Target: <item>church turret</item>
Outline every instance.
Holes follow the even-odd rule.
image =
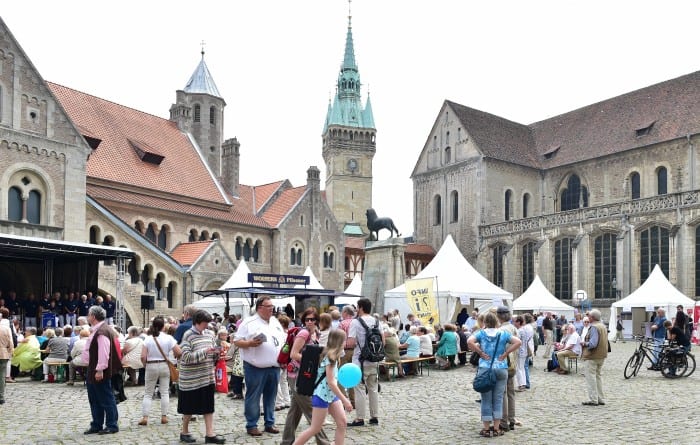
[[[355,59],[351,15],[349,15],[344,55],[336,85],[336,93],[328,109],[323,131],[323,156],[326,166],[326,199],[339,223],[344,226],[348,223],[361,223],[364,232],[367,233],[365,211],[372,206],[372,162],[376,149],[375,142],[376,132],[371,105],[368,97],[366,107],[362,107],[360,73]]]
[[[204,60],[204,49],[201,53],[201,60],[184,88],[176,92],[176,103],[170,107],[170,120],[176,123],[181,131],[190,133],[197,143],[204,157],[217,178],[221,178],[226,175],[222,170],[222,162],[223,122],[225,102],[220,94]]]

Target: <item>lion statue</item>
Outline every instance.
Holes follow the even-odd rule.
[[[390,231],[390,238],[392,237],[395,231],[397,237],[401,235],[398,230],[395,226],[391,218],[385,217],[378,217],[374,209],[371,208],[366,211],[367,222],[367,226],[370,232],[370,239],[374,239],[378,240],[378,232],[382,229],[386,229]]]

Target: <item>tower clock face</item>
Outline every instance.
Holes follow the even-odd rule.
[[[349,170],[353,172],[357,170],[358,164],[356,159],[349,159],[347,165]]]

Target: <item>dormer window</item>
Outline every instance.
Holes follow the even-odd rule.
[[[648,135],[651,131],[655,121],[646,124],[640,127],[635,130],[636,136],[637,138]]]
[[[556,155],[559,150],[561,146],[555,146],[546,151],[543,155],[545,159],[551,159]]]
[[[157,165],[161,165],[160,164],[165,157],[155,149],[149,146],[145,143],[141,141],[137,141],[128,139],[129,143],[130,143],[137,154],[142,161]]]

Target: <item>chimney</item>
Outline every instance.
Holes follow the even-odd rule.
[[[221,158],[222,168],[220,181],[225,189],[233,196],[238,196],[240,161],[240,144],[235,137],[234,138],[225,140],[222,146],[222,151]]]
[[[320,170],[315,166],[310,166],[307,172],[307,187],[311,189],[312,191],[316,192],[320,192]]]

